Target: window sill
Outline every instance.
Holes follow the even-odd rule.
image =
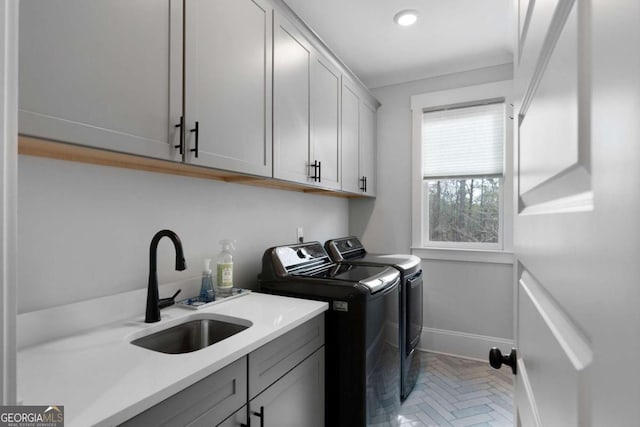
[[[487,263],[506,264],[513,265],[514,261],[514,257],[512,252],[497,250],[439,248],[412,247],[410,252],[424,260],[440,260],[464,262],[476,262]]]

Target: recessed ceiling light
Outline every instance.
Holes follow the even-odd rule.
[[[399,12],[394,16],[394,21],[398,24],[402,26],[408,26],[412,25],[417,21],[418,13],[416,10],[403,10]]]

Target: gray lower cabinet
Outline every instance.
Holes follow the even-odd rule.
[[[266,427],[321,427],[325,426],[324,417],[325,412],[324,401],[324,347],[323,346],[256,397],[250,401],[249,406],[251,424]]]
[[[263,346],[249,354],[249,399],[252,399],[283,376],[316,350],[324,344],[324,314],[304,323],[298,327]]]
[[[233,427],[248,426],[251,417],[252,425],[272,426],[277,427],[324,426],[325,393],[324,388],[324,315],[320,315],[264,345],[256,350],[122,424],[127,427],[174,426],[210,427],[214,426]]]
[[[216,426],[232,415],[246,404],[247,388],[247,358],[243,357],[213,374],[129,420],[121,425],[129,427],[138,426],[142,427],[153,426],[209,426]]]
[[[181,160],[180,152],[173,146],[179,143],[180,129],[174,126],[179,123],[182,112],[182,1],[131,0],[21,0],[20,4],[19,87],[19,133],[27,135],[168,160]]]
[[[252,425],[279,427],[307,427],[324,426],[324,406],[325,401],[324,380],[324,314],[309,321],[249,354],[249,412]]]
[[[218,425],[218,427],[247,427],[248,423],[247,404],[239,410],[228,418]]]

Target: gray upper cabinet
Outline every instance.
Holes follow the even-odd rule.
[[[286,180],[305,183],[311,182],[309,169],[310,129],[310,82],[311,46],[298,30],[286,18],[275,12],[274,17],[274,40],[273,121],[274,125],[273,136],[274,177]]]
[[[340,132],[340,100],[341,78],[340,72],[330,62],[318,54],[313,54],[311,68],[311,131],[310,162],[312,166],[311,173],[315,178],[314,183],[325,188],[340,189],[341,181],[341,172],[340,165],[341,155]]]
[[[363,100],[360,101],[360,132],[359,155],[359,175],[365,178],[364,187],[364,193],[368,196],[375,196],[375,183],[376,161],[377,108],[369,104]]]
[[[186,161],[194,164],[264,176],[272,176],[271,103],[272,59],[272,5],[264,0],[190,0],[185,3],[185,106]]]
[[[337,190],[360,195],[373,195],[375,152],[375,100],[368,94],[313,33],[278,0],[46,0],[21,0],[20,5],[19,88],[19,133],[25,135],[113,151],[298,183],[300,188]]]
[[[324,188],[340,189],[341,174],[340,165],[340,72],[331,62],[314,50],[307,40],[290,21],[276,13],[274,23],[274,109],[273,113],[274,129],[274,178],[314,185]]]
[[[347,192],[358,193],[362,192],[361,188],[362,184],[362,178],[359,173],[359,161],[360,107],[360,98],[351,82],[343,77],[342,82],[342,94],[341,101],[342,125],[341,129],[342,141],[342,190]]]
[[[375,186],[377,106],[373,106],[368,98],[359,87],[343,76],[342,81],[342,125],[341,129],[342,139],[342,190],[367,196],[375,196]]]
[[[20,4],[19,93],[19,132],[23,134],[163,159],[180,160],[180,155],[174,145],[178,144],[179,130],[174,125],[179,123],[182,109],[182,1],[130,0],[22,0]]]

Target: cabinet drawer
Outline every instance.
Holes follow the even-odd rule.
[[[247,367],[246,356],[209,376],[122,424],[124,426],[171,426],[175,425],[204,426],[211,426],[220,423],[240,408],[246,403],[247,383]]]
[[[308,356],[324,344],[324,314],[322,314],[249,354],[249,376],[250,382],[249,399],[253,398],[297,365]]]

